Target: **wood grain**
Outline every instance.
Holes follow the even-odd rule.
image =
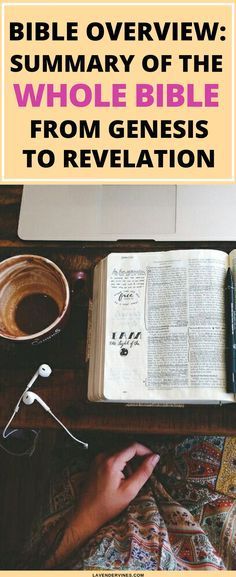
[[[47,362],[53,366],[53,375],[45,382],[42,378],[35,389],[64,423],[75,430],[94,430],[170,434],[236,434],[236,407],[231,405],[221,407],[199,406],[181,408],[129,407],[121,405],[90,403],[86,400],[87,380],[87,367],[85,359],[88,301],[92,291],[93,268],[98,261],[112,251],[166,250],[180,248],[215,248],[229,252],[235,247],[233,242],[172,243],[140,241],[102,242],[28,242],[20,241],[17,236],[17,229],[22,187],[18,186],[0,186],[0,260],[13,255],[27,252],[44,255],[56,262],[64,271],[69,281],[72,291],[72,306],[70,319],[63,332],[49,343],[36,347],[22,346],[16,347],[7,341],[0,341],[0,427],[5,425],[25,385],[40,363]],[[19,427],[29,427],[52,428],[57,426],[50,416],[34,403],[31,407],[22,407],[15,420],[15,425]],[[76,282],[76,273],[82,270],[86,273],[86,280],[83,284]]]

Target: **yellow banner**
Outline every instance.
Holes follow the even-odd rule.
[[[2,5],[2,168],[1,173],[2,183],[27,182],[139,183],[234,182],[235,150],[234,97],[234,3],[226,2],[173,2],[7,2]]]

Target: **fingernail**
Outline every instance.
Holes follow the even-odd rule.
[[[160,456],[157,454],[154,454],[151,459],[151,462],[154,467],[159,461],[160,459]]]

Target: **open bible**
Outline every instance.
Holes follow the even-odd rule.
[[[236,283],[236,250],[229,255],[219,250],[200,250],[182,250],[163,252],[113,253],[98,263],[94,272],[93,300],[88,389],[88,398],[92,401],[101,401],[149,404],[224,403],[236,401],[235,395],[226,391],[225,332],[225,315],[224,288],[227,269],[231,266]]]

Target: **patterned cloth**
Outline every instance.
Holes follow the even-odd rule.
[[[67,569],[112,570],[211,570],[236,569],[236,438],[230,438],[202,436],[174,440],[149,437],[141,440],[150,448],[161,455],[160,461],[154,473],[138,495],[124,512],[111,522],[99,530],[82,548],[78,548],[62,568]],[[43,512],[25,552],[23,567],[28,569],[43,568],[46,559],[50,557],[59,542],[70,512],[79,493],[79,488],[88,465],[88,457],[84,453],[66,468],[51,486],[49,504],[45,502]]]

